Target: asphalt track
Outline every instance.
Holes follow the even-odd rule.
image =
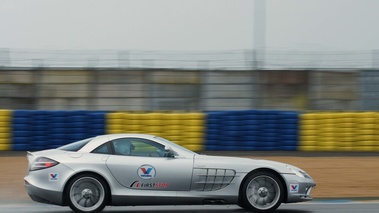
[[[308,203],[288,204],[282,204],[274,213],[379,213],[379,202],[362,202],[340,201],[313,201]],[[175,213],[179,212],[184,213],[246,213],[251,212],[234,205],[227,205],[223,206],[152,206],[130,207],[106,207],[103,211],[103,213]],[[17,213],[73,213],[68,207],[64,207],[27,202],[26,204],[0,204],[0,213],[10,213],[8,212]]]

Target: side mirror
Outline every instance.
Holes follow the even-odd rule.
[[[174,150],[173,151],[171,147],[167,146],[165,146],[164,150],[165,152],[164,156],[170,158],[174,158],[177,154]]]

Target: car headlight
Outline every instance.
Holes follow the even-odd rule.
[[[292,172],[298,176],[302,178],[305,178],[305,176],[302,172],[297,170],[297,169],[294,168],[289,166],[290,165],[286,165],[287,168]]]

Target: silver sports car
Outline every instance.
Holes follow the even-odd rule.
[[[137,134],[109,134],[86,139],[69,144],[56,149],[34,152],[28,152],[28,172],[25,178],[25,186],[28,193],[34,201],[65,206],[68,205],[74,212],[89,213],[101,212],[106,205],[132,206],[139,205],[174,205],[235,204],[255,212],[271,212],[278,208],[281,203],[287,203],[307,201],[311,200],[311,191],[316,185],[314,180],[304,171],[294,166],[272,161],[242,158],[208,156],[195,153],[165,139],[151,135]]]

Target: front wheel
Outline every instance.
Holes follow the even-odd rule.
[[[248,177],[241,189],[241,203],[243,207],[251,210],[258,213],[265,213],[272,212],[278,208],[282,202],[284,190],[283,185],[278,177],[274,174],[270,172],[258,172],[254,173]]]
[[[80,175],[69,182],[68,189],[66,194],[66,198],[71,209],[78,213],[97,213],[103,210],[107,202],[109,195],[109,191],[104,181],[96,175],[90,174],[84,174]]]

